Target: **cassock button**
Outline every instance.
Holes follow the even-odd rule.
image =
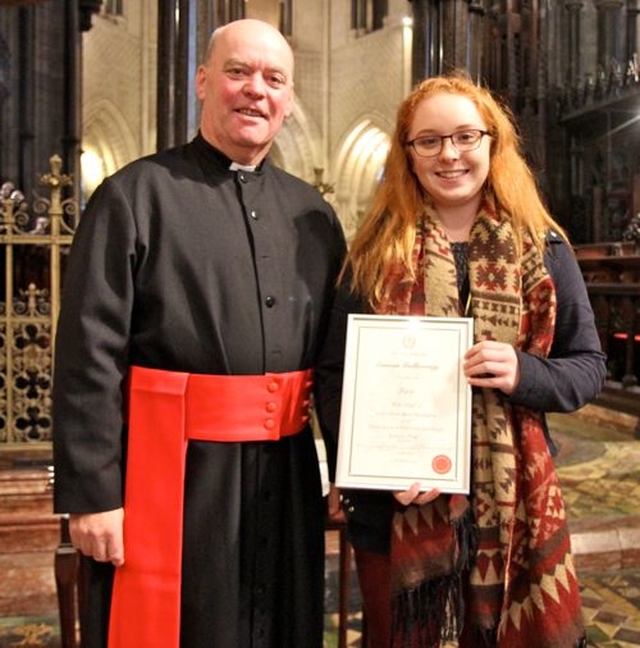
[[[246,183],[247,181],[246,175],[244,173],[240,173],[238,177],[241,182]]]
[[[274,401],[269,401],[266,405],[266,410],[267,412],[272,413],[276,411],[277,409],[277,403]]]
[[[274,393],[279,390],[279,385],[277,381],[275,380],[271,380],[267,385],[267,390],[272,393]]]
[[[255,210],[251,210],[250,213],[250,217],[255,220],[259,219],[258,218],[258,215],[256,211]]]
[[[264,428],[268,430],[272,430],[274,429],[276,424],[274,420],[275,419],[267,418],[264,422]]]
[[[274,306],[276,301],[274,296],[267,296],[265,299],[265,305],[269,308],[270,308]]]

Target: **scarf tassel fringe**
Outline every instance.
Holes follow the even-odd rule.
[[[443,641],[453,641],[458,638],[462,628],[464,613],[464,604],[462,595],[460,575],[437,578],[410,590],[406,590],[395,596],[392,604],[393,636],[399,640],[402,648],[438,648]]]
[[[392,602],[392,610],[393,636],[399,638],[402,648],[438,648],[442,642],[457,640],[462,632],[465,613],[465,606],[462,585],[462,574],[469,570],[477,549],[477,529],[474,524],[470,507],[458,518],[451,520],[454,533],[454,539],[452,555],[453,573],[426,580],[416,587],[405,589],[395,595]]]

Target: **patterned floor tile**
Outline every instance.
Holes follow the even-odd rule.
[[[550,429],[560,448],[556,462],[569,517],[582,523],[605,518],[628,520],[640,516],[640,441],[633,439],[634,421],[629,422],[628,429],[621,429],[594,411],[585,417],[580,415],[554,415],[550,417]],[[602,572],[585,572],[580,574],[582,601],[590,648],[640,648],[640,563],[629,569],[619,569]],[[0,618],[0,647],[59,648],[59,633],[56,619]],[[338,648],[338,562],[335,539],[328,544],[325,631],[325,648]],[[347,648],[361,647],[362,614],[357,578],[352,570],[350,581]]]
[[[551,415],[548,423],[559,449],[556,463],[569,518],[583,523],[604,518],[621,521],[640,514],[640,441],[633,439],[634,421],[625,421],[625,428],[608,420],[598,409],[589,407],[575,415]],[[581,590],[588,644],[592,648],[640,648],[640,563],[632,569],[581,573]],[[358,633],[361,619],[356,581],[350,607],[348,642],[349,648],[362,645]],[[327,648],[337,646],[337,614],[334,627],[327,627]]]

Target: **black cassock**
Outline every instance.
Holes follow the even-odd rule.
[[[132,163],[105,181],[93,195],[81,220],[64,276],[64,290],[57,334],[53,405],[56,512],[107,511],[121,506],[126,429],[123,424],[123,392],[129,365],[210,374],[256,374],[313,368],[324,336],[336,277],[346,248],[338,218],[316,190],[265,161],[257,171],[230,170],[230,161],[197,136],[192,143]],[[182,648],[314,647],[322,645],[324,519],[318,463],[311,428],[276,442],[218,443],[190,442],[187,457],[184,533],[181,642]],[[103,645],[112,568],[90,561],[90,614],[83,621],[83,648]],[[332,439],[327,448],[331,463],[336,450]]]

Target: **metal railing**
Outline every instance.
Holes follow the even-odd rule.
[[[53,370],[53,345],[60,302],[63,265],[79,219],[78,203],[73,195],[64,197],[72,188],[72,177],[61,173],[61,158],[55,154],[50,160],[50,171],[39,178],[39,182],[48,192],[47,196],[36,195],[31,206],[22,192],[9,181],[0,186],[0,254],[4,267],[4,281],[0,293],[0,447],[13,445],[51,443],[51,386]]]

